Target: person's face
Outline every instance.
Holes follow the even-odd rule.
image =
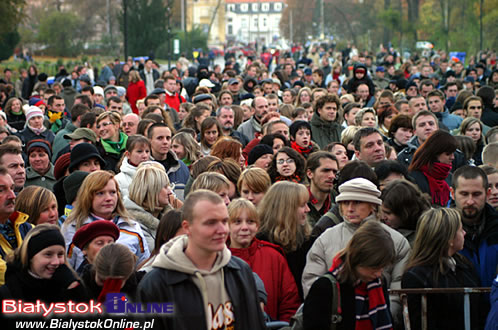
[[[268,112],[269,114],[269,107],[268,100],[265,98],[257,98],[255,101],[255,111],[254,115],[259,119],[262,119]]]
[[[153,129],[151,140],[151,150],[153,155],[156,154],[156,155],[165,156],[168,152],[170,148],[171,142],[171,130],[167,127],[157,127]]]
[[[42,211],[39,216],[38,220],[36,221],[36,225],[42,224],[43,223],[56,224],[58,220],[58,212],[56,200],[51,200],[48,204]]]
[[[103,119],[97,123],[98,134],[100,138],[104,140],[108,140],[117,139],[119,135],[119,123],[114,124],[109,118],[105,118]]]
[[[257,232],[259,227],[257,221],[249,217],[247,210],[242,210],[239,216],[238,216],[230,222],[229,226],[230,234],[230,246],[233,248],[245,248],[249,247]]]
[[[15,202],[16,196],[14,192],[14,182],[10,175],[0,175],[0,219],[6,219],[14,212],[15,206]]]
[[[196,123],[198,129],[200,130],[201,125],[204,120],[210,115],[210,111],[208,110],[207,110],[203,112],[201,116],[197,117],[194,117],[194,119]]]
[[[331,159],[327,158],[323,158],[319,160],[321,165],[313,171],[309,170],[307,171],[307,175],[311,182],[311,186],[316,188],[321,192],[325,193],[329,193],[333,187],[334,181],[339,170],[337,162]]]
[[[365,74],[365,72],[363,71],[356,71],[355,73],[355,77],[360,80],[364,78]]]
[[[158,198],[158,202],[160,207],[166,207],[168,204],[169,206],[169,199],[171,194],[172,196],[172,190],[169,184],[167,184],[167,185],[163,187],[159,193]]]
[[[277,112],[278,110],[278,103],[277,99],[268,99],[268,112]]]
[[[218,120],[224,131],[225,130],[229,130],[233,128],[234,124],[234,114],[233,110],[229,110],[229,109],[224,108],[220,110],[220,114],[218,118]]]
[[[305,90],[303,90],[300,95],[300,100],[301,104],[310,102],[311,98],[309,93]]]
[[[186,118],[188,114],[188,111],[183,107],[181,107],[179,108],[178,117],[180,121],[184,120],[184,118]]]
[[[436,120],[431,116],[419,116],[421,117],[417,118],[415,129],[415,134],[421,142],[425,142],[428,137],[439,128],[438,127]]]
[[[95,192],[92,203],[92,212],[96,215],[105,219],[111,219],[113,213],[116,208],[118,200],[118,194],[115,181],[112,179],[109,180],[104,188]]]
[[[221,96],[220,101],[221,105],[224,105],[229,106],[233,104],[233,99],[231,95],[227,93],[226,93]]]
[[[446,91],[446,94],[447,98],[452,97],[456,97],[458,93],[458,89],[456,85],[451,85],[453,86],[448,87]]]
[[[426,101],[425,100],[423,97],[419,97],[415,98],[412,98],[409,103],[413,113],[415,114],[423,110],[428,110]]]
[[[173,150],[179,159],[183,159],[186,155],[185,149],[183,145],[177,140],[174,140],[171,145],[172,150]]]
[[[255,192],[248,187],[244,181],[241,186],[241,192],[240,190],[241,197],[246,199],[248,200],[256,206],[258,206],[258,205],[263,198],[265,194],[264,192]],[[270,161],[271,163],[271,159],[270,157]]]
[[[457,209],[461,210],[464,222],[467,220],[471,221],[477,218],[481,213],[484,208],[487,198],[489,195],[489,189],[485,189],[483,186],[483,181],[481,177],[473,179],[466,179],[461,175],[457,180],[457,188],[455,189],[451,188],[453,198],[454,198]]]
[[[211,146],[218,140],[219,134],[218,130],[216,125],[214,125],[208,129],[204,132],[204,139],[209,146]]]
[[[105,92],[105,99],[108,99],[114,96],[118,96],[117,90],[113,89],[110,89]],[[112,85],[114,85],[113,83]]]
[[[392,105],[392,102],[390,98],[386,97],[381,97],[379,100],[379,105],[380,107],[384,107],[387,106]]]
[[[369,93],[369,89],[367,85],[361,84],[363,85],[358,86],[357,91],[357,93],[363,101],[366,101],[368,99]]]
[[[288,139],[289,139],[289,127],[284,123],[277,123],[273,125],[272,124],[272,129],[270,133],[271,134],[277,134],[277,133],[282,135]]]
[[[93,264],[94,261],[97,254],[100,250],[102,248],[107,245],[115,242],[114,238],[110,236],[104,235],[95,238],[83,249],[83,253],[86,257],[87,260],[89,264]]]
[[[479,119],[481,118],[482,112],[482,103],[478,100],[472,100],[474,101],[469,101],[467,109],[469,118],[470,117],[473,117]]]
[[[42,173],[44,174],[47,170],[49,166],[50,162],[49,157],[45,149],[44,149],[40,147],[36,147],[30,152],[29,157],[29,162],[34,171],[38,173]]]
[[[30,263],[30,271],[42,279],[51,279],[57,268],[65,262],[65,248],[60,245],[52,245],[40,251],[31,258]]]
[[[285,91],[283,94],[283,103],[286,104],[292,104],[292,93],[289,91]]]
[[[369,267],[357,266],[355,269],[358,277],[362,282],[367,283],[373,281],[382,276],[383,268],[384,267],[375,268]]]
[[[128,153],[128,158],[131,163],[137,166],[143,162],[149,160],[150,158],[150,149],[148,145],[142,144],[141,145],[137,145],[132,151]]]
[[[487,202],[496,209],[497,207],[498,209],[498,173],[494,173],[487,176],[488,180],[488,186],[490,190],[490,194],[488,197]]]
[[[437,96],[432,96],[431,98],[430,96],[428,100],[430,111],[435,113],[444,111],[444,105],[442,99]]]
[[[151,60],[149,60],[145,62],[145,66],[148,71],[149,71],[153,68],[152,67],[153,64]]]
[[[263,92],[259,86],[256,88],[254,88],[253,93],[255,97],[259,97],[263,96]]]
[[[177,91],[177,87],[176,80],[172,79],[169,79],[164,82],[164,87],[167,91],[171,93],[175,93]]]
[[[360,109],[361,108],[352,108],[345,116],[346,121],[348,126],[355,126],[355,117],[357,113]]]
[[[403,146],[407,144],[410,139],[413,135],[413,133],[412,129],[403,127],[399,127],[397,131],[394,133],[394,137],[395,141],[396,141]]]
[[[294,120],[295,121],[301,120],[304,121],[309,121],[308,118],[308,114],[305,112],[303,112],[303,113],[297,116]]]
[[[407,96],[412,97],[416,96],[418,93],[418,88],[415,86],[410,86],[406,91]]]
[[[147,106],[159,106],[159,107],[161,106],[161,102],[160,99],[149,99],[147,102]]]
[[[455,72],[458,74],[460,74],[463,69],[463,64],[461,63],[456,63],[455,68]]]
[[[338,203],[339,204],[343,218],[354,224],[359,224],[374,211],[374,206],[370,203],[359,201],[343,201]]]
[[[285,146],[284,141],[278,138],[274,138],[273,143],[273,147],[272,145],[273,150],[273,154],[276,154],[281,148]]]
[[[96,171],[101,169],[101,165],[98,159],[94,157],[95,158],[91,158],[83,162],[78,166],[77,170],[89,173]]]
[[[263,85],[263,90],[265,95],[269,95],[270,94],[273,92],[273,84],[271,83],[267,83]]]
[[[458,109],[460,110],[456,110],[452,112],[452,114],[460,117],[463,119],[467,118],[466,117],[466,114],[464,109]]]
[[[294,159],[289,157],[286,153],[282,152],[283,153],[278,153],[276,156],[276,164],[277,172],[281,175],[285,177],[286,177],[290,176],[294,174],[296,170],[296,164]]]
[[[23,189],[26,179],[25,165],[22,157],[19,153],[18,155],[12,154],[4,154],[1,160],[1,164],[6,167],[7,170],[14,183],[16,191],[17,190]]]
[[[467,136],[471,137],[474,142],[477,143],[481,137],[481,127],[479,123],[477,122],[469,126],[465,133],[465,136]]]
[[[267,170],[272,160],[272,155],[270,154],[265,154],[257,159],[254,164],[255,167],[261,168],[265,170]]]
[[[206,200],[200,200],[194,207],[193,218],[191,222],[183,221],[182,225],[188,237],[188,244],[187,248],[193,254],[200,256],[212,256],[225,248],[225,244],[229,233],[228,224],[228,212],[226,206],[222,203],[218,205]]]
[[[339,88],[339,84],[335,81],[331,83],[328,89],[329,93],[336,95],[338,95]]]
[[[115,101],[110,101],[110,103],[108,107],[108,111],[118,111],[116,112],[122,113],[123,107],[123,103],[113,102]]]
[[[296,133],[295,137],[295,141],[299,146],[303,148],[307,148],[310,145],[311,141],[311,133],[309,129],[305,128],[300,128]]]
[[[311,106],[307,108],[305,108],[305,109],[307,113],[308,119],[308,121],[311,121],[312,117],[314,113],[313,107]]]
[[[41,116],[36,116],[29,119],[29,123],[32,128],[38,129],[42,128],[43,124],[43,117]]]
[[[364,114],[361,122],[361,126],[366,127],[370,127],[374,128],[376,125],[375,115],[373,113],[369,112],[368,112]]]
[[[433,90],[433,86],[431,85],[422,85],[420,89],[420,93],[422,97],[426,98],[429,92],[431,92]]]
[[[329,103],[325,103],[322,108],[321,108],[317,110],[320,117],[321,118],[325,121],[330,122],[335,120],[337,116],[337,105],[334,101]]]
[[[342,145],[338,144],[336,144],[331,151],[333,155],[337,158],[339,170],[343,168],[348,162],[349,161],[346,148]]]
[[[454,159],[454,153],[450,152],[445,152],[437,156],[437,161],[444,164],[451,165]]]
[[[379,162],[385,159],[385,149],[383,141],[381,135],[377,133],[373,133],[360,139],[360,151],[355,151],[356,157],[360,160],[365,161],[369,166],[373,166]]]
[[[54,99],[53,101],[52,108],[52,112],[63,112],[65,107],[64,99]]]
[[[239,82],[236,82],[228,85],[228,90],[234,94],[238,94],[240,89],[240,85]]]
[[[307,203],[309,201],[305,200],[299,205],[298,206],[296,211],[298,218],[298,224],[302,226],[305,225],[305,224],[307,220],[307,213],[309,213],[310,209]]]
[[[102,96],[104,95],[98,94],[94,94],[93,97],[95,103],[98,104],[103,104],[104,97]]]
[[[12,103],[11,107],[11,111],[15,112],[19,112],[21,108],[21,102],[17,99],[15,99]]]
[[[451,256],[455,253],[462,250],[464,247],[465,237],[466,233],[464,229],[463,228],[462,224],[460,221],[459,228],[456,234],[454,239],[449,242],[450,247],[449,250],[449,255]]]
[[[135,115],[129,115],[131,116],[126,116],[124,117],[122,123],[123,132],[129,136],[135,134],[136,134],[138,126],[139,118]]]

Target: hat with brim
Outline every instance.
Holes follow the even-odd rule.
[[[206,100],[212,100],[212,97],[208,94],[200,94],[196,96],[195,96],[193,100],[194,105],[195,104]]]
[[[339,194],[336,198],[336,202],[353,201],[359,201],[379,205],[383,204],[380,198],[381,193],[374,184],[370,181],[366,179],[362,178],[356,178],[346,182],[339,186]]]
[[[105,168],[106,163],[94,145],[87,143],[80,143],[74,147],[71,151],[71,161],[69,167],[69,172],[71,173],[83,162],[92,158],[98,159],[101,165],[101,169]]]
[[[92,143],[96,143],[97,139],[97,137],[96,133],[92,130],[88,128],[77,128],[73,133],[67,134],[64,135],[64,138],[74,140],[85,139],[92,142]]]
[[[105,87],[104,90],[104,95],[110,90],[115,90],[117,94],[117,90],[118,91],[116,86],[112,85],[109,85]]]
[[[199,83],[199,87],[205,87],[212,88],[216,86],[208,79],[202,79]]]

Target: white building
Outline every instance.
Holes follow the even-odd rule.
[[[284,8],[284,1],[274,0],[226,0],[226,32],[227,40],[234,40],[244,43],[257,42],[261,45],[269,45],[276,41],[280,38],[280,34],[279,25],[282,12]]]

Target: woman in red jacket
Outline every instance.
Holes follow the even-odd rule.
[[[295,313],[300,304],[300,299],[295,281],[280,247],[274,244],[254,238],[259,228],[259,219],[257,211],[254,205],[250,201],[240,198],[231,202],[228,208],[229,214],[229,219],[230,241],[227,243],[233,255],[242,259],[248,263],[253,271],[261,278],[265,286],[267,293],[267,303],[264,309],[267,314],[274,320],[284,321],[288,322]]]
[[[147,96],[147,93],[145,85],[139,74],[137,70],[132,70],[129,74],[129,82],[127,92],[127,99],[132,109],[135,114],[139,114],[139,112],[136,103],[138,100],[143,99]]]

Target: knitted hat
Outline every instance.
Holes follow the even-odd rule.
[[[264,155],[269,154],[273,155],[273,149],[269,145],[263,144],[258,144],[249,152],[248,159],[248,165],[251,165],[255,163],[258,159]]]
[[[99,160],[102,169],[104,168],[106,163],[94,145],[87,143],[80,143],[74,147],[71,151],[71,161],[69,167],[69,171],[72,172],[83,162],[92,158],[96,158]]]
[[[30,105],[28,106],[36,106],[38,102],[43,101],[39,98],[35,97],[31,97],[29,100],[28,104]]]
[[[94,95],[96,94],[104,96],[104,91],[102,87],[98,86],[95,86],[93,87],[94,91]]]
[[[27,109],[26,116],[26,121],[28,122],[31,118],[38,117],[43,117],[44,115],[43,111],[39,108],[36,106],[31,106]]]
[[[112,237],[116,241],[119,237],[120,232],[118,227],[111,221],[107,220],[97,220],[83,226],[77,230],[73,237],[72,243],[80,249],[82,249],[89,243],[94,239],[101,236],[108,236]]]
[[[121,86],[117,86],[117,89],[118,97],[122,97],[122,96],[126,95],[126,90],[125,88]]]
[[[109,90],[113,90],[112,89],[116,91],[117,94],[117,90],[118,91],[116,86],[114,85],[109,85],[105,87],[104,90],[104,96]]]
[[[66,200],[68,204],[72,204],[76,198],[79,188],[84,180],[89,174],[88,172],[80,171],[75,171],[63,180],[63,186]]]
[[[48,247],[55,245],[60,245],[65,248],[65,243],[64,238],[62,234],[59,229],[50,229],[41,232],[37,235],[32,236],[28,243],[27,252],[28,258],[29,260],[42,250]]]
[[[56,161],[54,165],[54,177],[58,180],[63,177],[70,163],[70,155],[72,155],[68,152],[60,156]]]
[[[36,147],[44,149],[48,155],[49,159],[53,158],[52,157],[52,154],[50,142],[47,141],[42,139],[33,139],[27,144],[27,148],[26,149],[28,157],[33,150]]]
[[[380,198],[381,193],[374,184],[370,181],[366,179],[362,178],[356,178],[346,182],[339,186],[339,194],[336,198],[336,202],[349,201],[361,201],[379,205],[383,204]]]
[[[73,133],[67,134],[64,135],[64,138],[74,140],[85,139],[92,142],[92,143],[96,143],[97,139],[97,137],[96,133],[92,130],[88,128],[77,128]]]

